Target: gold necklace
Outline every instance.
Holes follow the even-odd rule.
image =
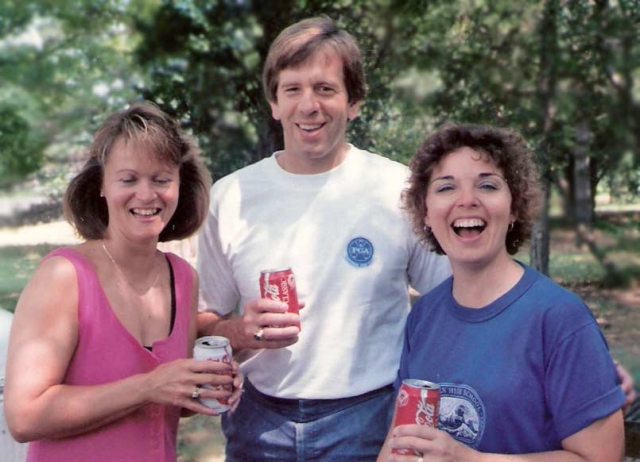
[[[148,292],[151,288],[155,286],[159,279],[160,273],[160,269],[157,270],[156,276],[152,284],[145,288],[139,288],[135,286],[131,283],[129,281],[106,247],[104,240],[101,240],[102,247],[108,257],[124,281],[128,285],[138,293],[144,293]]]

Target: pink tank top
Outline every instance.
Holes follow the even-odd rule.
[[[150,371],[160,365],[189,355],[188,334],[193,277],[190,265],[174,254],[166,253],[174,275],[176,313],[172,331],[166,339],[153,343],[151,351],[146,350],[123,326],[113,312],[90,262],[75,249],[63,248],[50,253],[46,258],[61,256],[72,262],[76,269],[79,295],[78,308],[79,323],[77,348],[67,370],[63,383],[73,385],[94,385],[112,382],[132,375]],[[156,462],[176,460],[175,444],[181,408],[154,404],[148,404],[119,420],[83,435],[55,440],[40,440],[29,444],[27,462],[119,461]]]

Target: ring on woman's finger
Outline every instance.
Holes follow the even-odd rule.
[[[258,329],[254,335],[255,340],[259,341],[263,340],[263,336],[264,330],[262,327]]]
[[[191,398],[194,399],[198,399],[200,395],[200,387],[198,386],[197,385],[191,395]]]

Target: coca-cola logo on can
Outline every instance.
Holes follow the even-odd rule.
[[[440,397],[439,385],[434,383],[415,379],[408,379],[403,381],[399,391],[396,401],[395,426],[417,424],[437,428],[438,424],[438,416]],[[395,454],[408,455],[420,455],[411,449],[399,448],[394,448],[392,452]]]
[[[299,313],[299,306],[295,280],[294,274],[290,268],[283,268],[285,269],[267,270],[260,271],[260,292],[261,298],[265,298],[285,302],[288,306],[288,312],[295,313]]]

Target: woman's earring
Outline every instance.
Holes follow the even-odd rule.
[[[511,232],[513,230],[514,226],[514,222],[512,222],[514,221],[510,222],[508,229],[508,232]]]
[[[103,197],[104,199],[104,194],[102,190],[100,192],[100,197]]]

